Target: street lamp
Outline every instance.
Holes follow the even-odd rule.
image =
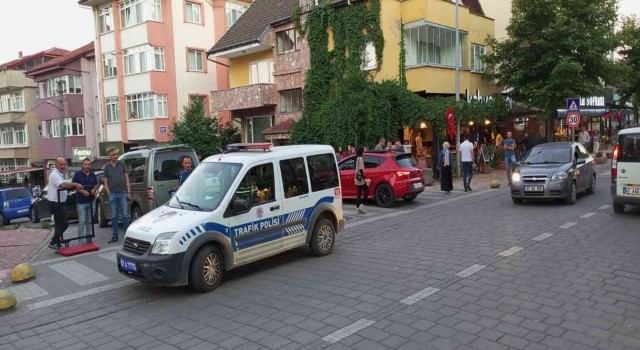
[[[459,0],[456,0],[455,23],[456,46],[455,53],[455,70],[456,74],[455,87],[456,105],[458,104],[460,97],[460,52],[461,54],[460,45],[459,22]],[[461,155],[459,151],[460,143],[460,115],[456,120],[456,148],[457,154],[456,158],[457,168],[457,176],[460,177],[461,175],[461,165],[460,161],[461,159]]]

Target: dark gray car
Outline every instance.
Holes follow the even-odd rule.
[[[552,199],[563,199],[569,204],[575,204],[578,192],[585,191],[590,194],[594,193],[596,185],[595,160],[581,144],[569,142],[556,142],[536,145],[518,165],[512,176],[511,194],[513,202],[518,204],[525,200]]]

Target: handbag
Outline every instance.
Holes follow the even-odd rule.
[[[360,182],[364,180],[364,177],[361,171],[361,169],[359,169],[359,158],[357,158],[356,161],[356,169],[355,180]]]

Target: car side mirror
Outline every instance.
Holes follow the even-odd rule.
[[[241,199],[234,199],[232,203],[232,210],[236,213],[241,213],[247,211],[249,208],[249,204],[247,200]]]
[[[516,166],[520,166],[522,164],[521,161],[517,161],[516,164]]]
[[[579,159],[576,161],[576,165],[586,164],[586,159]]]

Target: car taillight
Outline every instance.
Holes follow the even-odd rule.
[[[153,187],[149,187],[146,189],[147,193],[147,200],[150,201],[151,201],[155,199],[154,194],[154,189]]]
[[[611,171],[611,176],[612,182],[617,180],[617,161],[619,154],[620,146],[616,145],[614,148],[612,160]]]
[[[408,172],[402,171],[399,171],[398,170],[397,175],[401,177],[408,176],[412,173]]]

